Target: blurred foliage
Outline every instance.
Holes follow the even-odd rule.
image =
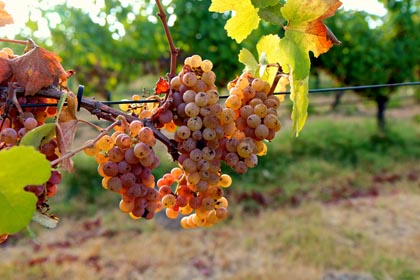
[[[343,85],[359,85],[393,83],[409,81],[419,77],[420,56],[419,52],[420,46],[420,1],[416,0],[402,0],[398,1],[382,1],[389,12],[383,18],[362,12],[348,11],[340,11],[326,21],[327,25],[332,29],[338,39],[342,41],[342,46],[332,48],[328,53],[313,61],[314,67],[325,69]],[[375,100],[379,106],[387,104],[389,94],[395,93],[396,87],[373,89],[367,94],[364,90],[362,95]]]

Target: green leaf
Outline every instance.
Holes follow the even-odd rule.
[[[296,137],[299,136],[299,133],[302,129],[306,121],[308,115],[307,111],[309,103],[308,92],[308,77],[302,80],[293,80],[291,83],[291,91],[290,98],[293,102],[292,116],[293,123],[292,128],[292,132],[295,133]],[[293,77],[293,70],[292,75]]]
[[[49,123],[36,127],[37,128],[31,130],[27,133],[24,136],[21,140],[20,143],[21,146],[33,146],[34,148],[38,148],[43,144],[48,142],[54,137],[55,133],[56,124],[54,123]]]
[[[224,13],[228,11],[234,11],[234,15],[227,22],[225,26],[228,36],[236,40],[237,43],[241,43],[252,31],[258,27],[260,19],[258,15],[258,9],[254,7],[250,0],[243,0],[239,1],[235,0],[213,0],[209,8],[209,11],[214,12]]]
[[[242,48],[239,54],[239,61],[245,65],[246,66],[245,71],[248,71],[252,73],[255,73],[259,65],[253,54],[247,49],[246,48]]]
[[[252,0],[252,3],[255,7],[260,8],[265,8],[271,6],[272,6],[276,5],[281,4],[279,3],[283,1],[277,0]]]
[[[30,221],[36,208],[37,197],[32,193],[25,191],[24,187],[28,185],[40,185],[45,183],[49,178],[51,174],[51,169],[50,164],[43,154],[37,151],[33,147],[23,146],[16,146],[8,150],[0,150],[0,234],[12,234],[17,232],[26,227]]]
[[[285,20],[283,16],[281,15],[280,10],[282,6],[283,8],[283,4],[276,4],[278,5],[263,7],[264,8],[259,8],[258,14],[262,20],[266,21],[275,25],[282,25]]]

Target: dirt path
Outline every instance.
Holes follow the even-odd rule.
[[[77,221],[65,218],[56,230],[41,230],[37,238],[38,244],[25,238],[15,243],[0,247],[0,279],[60,279],[65,275],[67,279],[321,279],[324,274],[331,278],[335,271],[357,273],[354,279],[373,279],[373,274],[396,279],[402,275],[410,276],[402,279],[420,279],[420,272],[416,266],[420,261],[420,195],[412,192],[372,198],[358,199],[330,205],[311,203],[298,208],[263,211],[259,216],[248,216],[232,212],[232,220],[214,228],[194,230],[168,230],[156,222],[131,221],[118,212],[104,213],[91,220]]]

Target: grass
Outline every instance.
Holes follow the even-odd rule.
[[[404,163],[415,162],[420,156],[420,128],[412,123],[401,123],[389,124],[390,129],[387,134],[382,136],[377,134],[375,124],[369,121],[357,122],[352,123],[345,120],[321,120],[308,123],[298,138],[291,137],[288,130],[282,131],[274,141],[268,144],[268,154],[260,159],[258,167],[243,175],[236,175],[230,172],[234,179],[235,185],[245,190],[251,190],[259,186],[269,189],[281,186],[288,192],[293,192],[297,185],[305,189],[335,177],[344,178],[351,176],[358,180],[357,185],[362,185],[367,183],[363,178],[370,179],[371,175],[386,170],[394,169],[396,163]]]
[[[76,171],[73,176],[65,176],[65,184],[51,203],[54,212],[63,219],[57,229],[50,231],[33,226],[39,245],[34,246],[31,240],[16,237],[0,250],[0,279],[57,279],[65,275],[70,279],[110,279],[155,279],[321,279],[328,270],[367,274],[377,279],[390,279],[413,280],[420,279],[418,242],[420,237],[420,196],[419,179],[408,180],[407,174],[418,174],[418,161],[420,154],[420,127],[411,119],[388,124],[390,128],[386,136],[377,135],[374,123],[366,120],[348,121],[341,119],[310,120],[299,139],[292,138],[286,127],[277,139],[269,144],[269,153],[262,158],[258,167],[241,176],[234,175],[229,220],[215,227],[193,230],[168,229],[166,220],[134,221],[117,209],[119,196],[102,190],[94,160],[81,155],[76,158]],[[331,194],[325,191],[342,186],[352,190],[370,188],[374,176],[402,175],[396,182],[381,182],[379,187],[393,190],[377,197],[342,200],[334,203],[322,203]],[[286,199],[305,192],[309,199],[295,208],[276,200],[269,200],[271,207],[264,207],[253,201],[236,202],[234,193],[269,192],[279,188],[284,191]],[[157,178],[174,165],[168,160],[162,160],[162,166],[157,171]],[[96,227],[90,228],[85,225],[97,219],[102,222]],[[164,148],[157,149],[164,154]]]

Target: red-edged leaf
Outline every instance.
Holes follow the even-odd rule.
[[[155,94],[159,94],[168,93],[169,89],[169,84],[167,80],[161,77],[160,77],[158,81],[155,86]]]
[[[12,73],[12,69],[7,59],[3,58],[0,58],[0,84],[7,83],[12,76],[13,72]]]
[[[25,53],[26,54],[10,60],[10,64],[17,81],[19,85],[25,88],[25,95],[29,95],[32,96],[42,88],[54,84],[64,84],[68,77],[68,73],[65,71],[60,63],[61,59],[54,53],[37,46]]]

